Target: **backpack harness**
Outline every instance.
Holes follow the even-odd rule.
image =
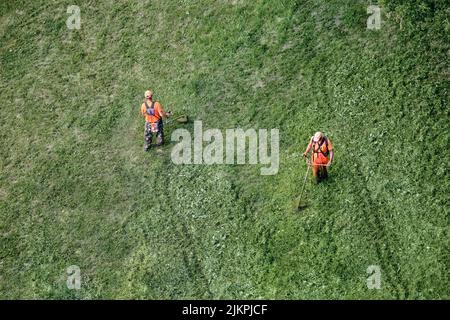
[[[326,157],[328,157],[329,153],[328,147],[328,143],[327,138],[323,138],[322,141],[322,143],[314,142],[313,140],[313,153],[318,154],[319,152]],[[322,150],[322,146],[325,142],[326,148],[326,152],[323,152]],[[317,149],[316,147],[317,145]]]
[[[155,101],[152,102],[151,107],[147,104],[147,101],[144,101],[146,109],[146,114],[150,116],[155,116],[155,110],[154,105],[155,107]],[[149,122],[150,124],[150,131],[154,133],[159,131],[161,119],[160,119],[156,122]],[[162,126],[162,123],[161,124]]]
[[[155,114],[155,107],[154,109],[155,102],[152,102],[151,107],[149,107],[148,103],[147,105],[147,101],[144,101],[146,108],[146,113],[150,116],[154,116]]]

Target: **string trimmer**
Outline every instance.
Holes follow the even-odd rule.
[[[170,124],[171,124],[176,121],[176,122],[181,123],[187,123],[188,121],[188,116],[186,115],[180,115],[182,116],[178,116],[178,117],[167,120],[164,125],[166,126]]]

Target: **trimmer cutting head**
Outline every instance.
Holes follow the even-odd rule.
[[[182,123],[187,123],[188,121],[188,116],[186,115],[182,115],[184,116],[181,116],[177,118],[176,119],[177,122]]]

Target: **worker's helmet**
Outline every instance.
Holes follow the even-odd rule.
[[[146,99],[151,99],[153,94],[151,90],[146,90],[148,91],[145,91],[144,95]]]
[[[323,139],[323,135],[324,136],[322,132],[317,132],[314,134],[313,141],[316,142],[317,142],[321,140],[322,137]]]

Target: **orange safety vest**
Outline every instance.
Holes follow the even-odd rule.
[[[320,164],[327,164],[329,160],[328,158],[329,154],[329,151],[332,150],[332,146],[330,140],[329,142],[328,138],[324,137],[321,142],[312,140],[312,153],[313,151],[312,157],[313,163]]]
[[[161,116],[160,114],[162,110],[162,108],[159,102],[157,101],[152,101],[151,105],[147,105],[149,104],[145,100],[141,107],[141,113],[144,117],[146,122],[150,124],[152,133],[153,132],[157,132],[161,124]]]

